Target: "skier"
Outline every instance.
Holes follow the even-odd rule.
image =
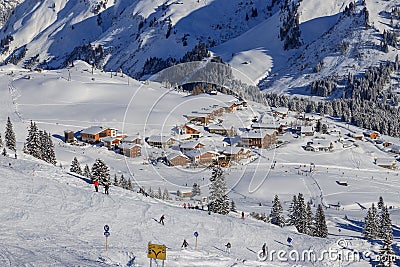
[[[96,179],[93,183],[95,188],[95,191],[98,192],[98,189],[99,183]]]
[[[244,221],[244,217],[245,219],[244,215],[245,216],[243,211],[242,210],[241,217]]]
[[[184,209],[186,209],[186,203],[183,204]]]
[[[187,241],[186,240],[185,238],[181,247],[182,248],[187,248],[189,245]]]
[[[159,221],[159,224],[160,222],[163,226],[164,224],[164,219],[165,219],[164,215],[162,215]]]
[[[262,251],[264,258],[266,255],[267,245],[265,242],[262,247]]]
[[[226,247],[226,252],[229,253],[230,253],[231,245],[229,242],[225,245]]]
[[[104,187],[105,193],[106,194],[108,195],[109,193],[109,185],[107,182]]]

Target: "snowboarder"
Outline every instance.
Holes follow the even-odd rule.
[[[226,252],[229,253],[230,253],[231,245],[229,241],[225,246],[226,246]]]
[[[105,193],[106,194],[108,195],[109,193],[109,185],[107,182],[104,187]]]
[[[162,215],[159,221],[159,224],[160,222],[163,226],[164,224],[164,219],[165,219],[164,215]]]
[[[189,245],[187,241],[186,240],[185,238],[181,247],[182,248],[187,248]]]
[[[95,188],[95,191],[98,192],[98,189],[99,183],[96,179],[93,183]]]
[[[243,211],[242,210],[241,217],[244,221],[244,217],[245,219],[244,215],[245,216]]]

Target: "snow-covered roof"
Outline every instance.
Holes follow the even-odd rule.
[[[115,140],[117,140],[119,139],[115,137],[111,137],[107,136],[108,137],[101,138],[101,141],[106,142],[111,142]]]
[[[142,146],[138,144],[126,143],[121,143],[123,144],[119,145],[119,148],[124,149],[130,149],[137,146],[140,147]]]
[[[205,145],[198,141],[190,140],[192,141],[185,142],[180,145],[180,148],[187,149],[194,149],[198,144],[199,146],[199,144],[204,146]]]
[[[175,139],[169,136],[155,135],[151,135],[153,136],[148,137],[147,142],[162,143],[167,143],[170,139],[175,140]]]
[[[208,152],[214,154],[219,155],[219,153],[215,151],[211,150],[201,149],[195,149],[191,150],[185,153],[189,158],[194,158]]]
[[[199,132],[201,132],[203,129],[203,127],[194,125],[195,124],[186,124],[181,127],[185,127],[185,126],[189,128],[193,129]]]
[[[136,139],[140,139],[140,135],[129,135],[123,138],[122,139],[123,142],[132,142],[136,140]]]
[[[254,123],[250,126],[253,128],[262,129],[276,129],[280,127],[280,124],[271,122],[269,123]]]
[[[250,138],[252,139],[263,138],[267,135],[272,135],[277,131],[268,129],[269,130],[264,129],[262,130],[254,130],[241,134],[241,138]]]
[[[230,129],[230,127],[226,127],[222,125],[212,124],[210,124],[210,125],[206,127],[210,130],[226,130]]]
[[[244,151],[244,148],[240,147],[230,146],[228,148],[227,146],[223,152],[223,154],[228,155],[232,155],[237,154],[242,151]]]
[[[92,126],[82,130],[81,133],[82,134],[86,134],[95,135],[100,133],[107,129],[102,126]]]
[[[377,160],[376,158],[376,164],[379,165],[383,165],[388,166],[392,165],[396,163],[397,162],[393,159],[378,158]]]
[[[169,161],[179,156],[189,159],[187,156],[180,152],[177,151],[175,152],[176,151],[172,152],[166,156],[167,160]]]

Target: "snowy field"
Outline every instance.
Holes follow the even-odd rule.
[[[171,193],[190,191],[194,182],[200,184],[203,197],[207,196],[210,170],[201,168],[169,167],[162,163],[148,164],[147,156],[162,151],[143,145],[143,156],[131,159],[97,146],[75,146],[64,143],[61,137],[66,129],[78,131],[93,125],[103,125],[116,128],[128,134],[139,134],[143,137],[153,134],[170,134],[173,127],[186,123],[183,115],[192,111],[234,100],[232,96],[219,94],[215,96],[203,95],[191,96],[181,92],[170,91],[158,83],[143,84],[121,75],[115,76],[95,70],[92,75],[90,66],[78,62],[74,68],[37,73],[6,66],[0,70],[0,123],[4,126],[8,115],[12,119],[17,137],[18,159],[0,157],[0,178],[3,203],[0,214],[0,221],[3,231],[0,254],[0,266],[147,266],[146,248],[149,241],[168,245],[166,266],[292,266],[295,262],[259,262],[256,253],[266,241],[270,250],[312,249],[319,252],[330,247],[337,248],[337,239],[345,239],[349,248],[360,252],[369,251],[374,255],[379,251],[379,241],[368,242],[361,238],[362,224],[368,207],[382,195],[390,210],[394,232],[394,249],[399,255],[400,229],[400,183],[399,172],[380,168],[374,164],[374,157],[393,159],[393,155],[380,151],[373,143],[360,141],[357,147],[343,148],[336,142],[333,152],[308,152],[302,148],[311,138],[294,138],[289,134],[277,137],[288,142],[275,149],[252,150],[255,161],[240,164],[226,169],[227,187],[232,190],[229,195],[236,203],[239,211],[250,212],[269,213],[274,195],[278,194],[286,212],[294,194],[303,193],[306,199],[325,206],[329,232],[327,240],[300,234],[292,227],[281,228],[252,219],[248,215],[243,221],[238,213],[226,216],[208,215],[206,211],[184,210],[180,201],[161,202],[120,188],[112,187],[109,196],[94,192],[92,185],[85,180],[67,173],[73,157],[77,157],[81,165],[92,165],[96,158],[102,158],[110,168],[111,176],[123,174],[146,188],[151,186],[154,190],[167,188]],[[35,121],[40,128],[51,132],[56,148],[57,166],[47,165],[23,154],[22,150],[30,120]],[[250,103],[250,108],[224,116],[226,121],[234,124],[235,128],[249,127],[254,116],[263,116],[269,109],[259,104]],[[301,262],[302,266],[338,266],[338,260],[326,259],[317,263]],[[104,224],[110,225],[109,252],[105,252]],[[224,138],[211,135],[204,138],[205,142],[218,146]],[[367,266],[374,262],[367,259],[359,262],[342,262],[344,266]],[[199,232],[199,247],[194,249],[194,231]],[[181,251],[182,239],[187,239],[190,245],[188,250]],[[357,130],[330,120],[344,131]],[[166,218],[165,227],[156,222],[163,213]],[[232,243],[232,252],[228,254],[224,251],[226,242]],[[288,247],[286,240],[290,236],[293,240],[293,247]],[[338,185],[336,181],[346,180],[349,186]],[[309,173],[312,162],[315,170]],[[339,201],[340,209],[335,208]]]

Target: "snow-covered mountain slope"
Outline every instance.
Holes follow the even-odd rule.
[[[146,247],[150,241],[167,245],[167,266],[291,266],[297,263],[293,260],[259,262],[256,253],[266,241],[270,250],[296,251],[314,250],[317,255],[330,248],[343,250],[337,244],[338,239],[345,239],[349,249],[359,252],[369,252],[376,257],[380,248],[380,241],[367,241],[362,238],[362,227],[367,208],[382,195],[390,210],[394,232],[394,249],[398,254],[400,237],[399,229],[400,207],[398,196],[400,188],[398,170],[384,169],[374,164],[374,158],[393,161],[393,155],[383,151],[371,142],[357,141],[357,146],[343,148],[338,141],[340,136],[323,135],[333,141],[335,148],[332,152],[306,152],[303,147],[312,137],[294,137],[290,132],[277,138],[284,143],[276,149],[253,149],[254,161],[243,162],[224,169],[230,198],[236,202],[238,210],[246,213],[245,221],[236,213],[222,216],[197,210],[184,210],[183,203],[195,203],[191,199],[161,201],[113,186],[109,196],[94,192],[93,185],[84,178],[67,173],[72,160],[75,156],[82,165],[92,165],[95,159],[102,158],[110,168],[111,175],[123,175],[146,189],[167,188],[173,197],[176,191],[189,192],[194,182],[201,186],[201,196],[208,196],[209,168],[170,167],[161,162],[149,164],[150,155],[159,156],[172,151],[152,148],[143,141],[141,157],[129,158],[104,148],[79,142],[79,146],[63,143],[63,130],[69,129],[77,131],[93,125],[115,127],[129,135],[139,133],[143,138],[162,132],[171,134],[173,128],[186,122],[182,114],[233,100],[229,95],[188,95],[184,92],[170,91],[163,85],[155,82],[143,83],[117,75],[95,70],[91,73],[90,65],[77,61],[73,68],[36,72],[9,65],[0,69],[0,126],[10,117],[16,133],[18,158],[0,156],[0,179],[3,204],[0,209],[0,224],[3,229],[0,248],[0,261],[6,262],[4,266],[126,266],[147,266]],[[276,193],[280,197],[286,218],[292,195],[303,192],[306,200],[325,205],[329,236],[325,239],[300,234],[291,226],[280,228],[252,219],[249,212],[270,213],[272,200]],[[39,128],[52,133],[58,162],[56,166],[48,165],[22,152],[30,120],[35,121]],[[235,126],[238,130],[250,126],[253,118],[265,116],[269,108],[249,101],[247,110],[240,110],[223,116],[224,122]],[[322,121],[342,131],[342,136],[362,130],[325,117]],[[318,262],[302,261],[302,266],[326,266],[339,265],[337,258],[327,258]],[[202,140],[216,148],[222,145],[222,136],[207,134]],[[351,266],[367,266],[377,262],[368,258],[357,261],[345,261]],[[110,225],[109,251],[107,256],[103,231],[104,224]],[[199,232],[199,248],[194,250],[194,231]],[[184,252],[180,248],[184,238],[188,240],[190,248]],[[232,242],[232,254],[224,253],[224,244]],[[166,218],[165,227],[156,222],[163,213]],[[392,144],[400,143],[399,139],[386,137]],[[286,241],[289,236],[293,239],[291,248]],[[346,181],[348,186],[339,185],[337,181]],[[309,170],[312,162],[315,169],[312,174]],[[339,201],[341,209],[335,208]]]
[[[39,66],[45,68],[61,68],[69,61],[80,58],[109,70],[116,71],[121,68],[124,72],[136,77],[141,75],[146,61],[152,57],[178,60],[200,42],[205,43],[213,55],[221,57],[224,61],[256,82],[260,81],[261,88],[277,92],[307,93],[306,87],[311,81],[328,76],[345,75],[349,72],[357,74],[364,72],[366,68],[387,60],[393,61],[398,50],[391,46],[387,54],[382,52],[380,46],[383,30],[392,31],[397,28],[398,18],[389,19],[392,9],[399,6],[399,1],[378,1],[366,0],[365,5],[369,14],[368,29],[362,23],[364,6],[360,1],[347,15],[343,14],[352,1],[330,1],[326,3],[315,0],[300,1],[298,10],[302,45],[296,49],[283,50],[284,43],[279,38],[282,21],[279,1],[241,1],[237,0],[191,1],[166,1],[162,0],[146,1],[131,0],[127,1],[101,1],[56,0],[52,1],[26,1],[19,5],[0,33],[0,39],[6,39],[11,35],[13,40],[3,46],[0,60],[13,62],[26,67]],[[323,65],[317,74],[313,72],[314,68],[320,61]]]

